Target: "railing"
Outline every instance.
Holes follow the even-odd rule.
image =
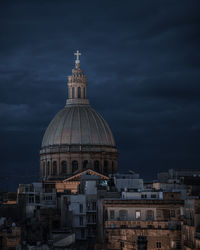
[[[96,224],[96,221],[87,221],[87,224]]]

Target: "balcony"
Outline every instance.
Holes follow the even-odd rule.
[[[116,228],[120,229],[124,228],[137,229],[143,229],[162,230],[176,230],[180,231],[181,227],[180,222],[172,223],[171,221],[171,223],[163,221],[156,222],[156,221],[151,222],[149,221],[123,221],[114,220],[110,221],[106,221],[105,224],[105,228],[109,229]]]

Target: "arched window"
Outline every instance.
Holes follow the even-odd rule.
[[[94,163],[94,169],[95,171],[99,172],[99,161],[95,160]]]
[[[83,89],[83,98],[86,98],[85,93],[85,86]]]
[[[53,169],[52,174],[53,176],[57,175],[57,162],[55,160],[53,163]]]
[[[84,160],[83,163],[83,170],[87,169],[88,167],[88,160]]]
[[[73,174],[77,169],[78,171],[78,161],[74,160],[73,162],[72,160],[72,170]]]
[[[50,164],[48,160],[47,165],[47,176],[51,175],[50,174]]]
[[[66,174],[67,172],[67,162],[66,161],[62,161],[61,164],[61,172],[62,174]]]
[[[82,88],[78,87],[78,98],[81,98],[81,89]]]
[[[42,175],[45,176],[45,162],[43,162],[43,164]]]
[[[105,160],[104,163],[103,171],[106,175],[108,172],[108,161]]]
[[[74,99],[74,94],[75,90],[74,92],[74,87],[72,87],[72,99]]]
[[[112,174],[115,172],[114,167],[114,162],[112,160]]]

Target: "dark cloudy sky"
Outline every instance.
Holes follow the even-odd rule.
[[[39,172],[39,151],[43,134],[50,121],[59,110],[64,106],[67,93],[67,87],[65,77],[70,74],[74,63],[74,51],[78,49],[82,52],[81,65],[88,78],[88,94],[92,107],[102,114],[110,126],[114,134],[120,154],[119,159],[119,171],[131,169],[139,173],[146,179],[156,178],[156,172],[165,170],[169,168],[200,168],[200,14],[200,0],[189,0],[156,0],[124,1],[120,0],[100,1],[78,1],[74,0],[56,1],[1,1],[0,6],[0,181],[0,187],[11,190],[16,188],[19,182],[24,183],[38,180]]]

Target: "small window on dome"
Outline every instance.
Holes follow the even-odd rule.
[[[53,176],[57,175],[57,162],[55,160],[53,163],[53,170],[52,174]]]
[[[74,99],[74,94],[75,90],[74,92],[74,87],[72,87],[72,99]]]
[[[81,98],[81,89],[82,88],[78,87],[78,98]]]
[[[104,166],[103,169],[105,174],[108,174],[108,161],[105,160],[104,162]]]
[[[78,170],[78,161],[74,160],[73,162],[72,160],[72,171],[73,173]]]
[[[50,174],[50,164],[48,160],[47,165],[47,176],[51,175]]]
[[[83,89],[83,98],[86,98],[86,92],[85,94],[86,90],[85,92],[85,86]]]
[[[88,160],[84,160],[83,163],[83,170],[87,169],[89,164],[88,165]]]
[[[94,161],[94,170],[98,172],[99,172],[99,161],[95,160],[97,161]]]
[[[115,172],[114,167],[114,162],[112,160],[112,174]]]
[[[61,172],[62,174],[66,174],[67,172],[67,162],[66,161],[62,161],[61,164]]]

